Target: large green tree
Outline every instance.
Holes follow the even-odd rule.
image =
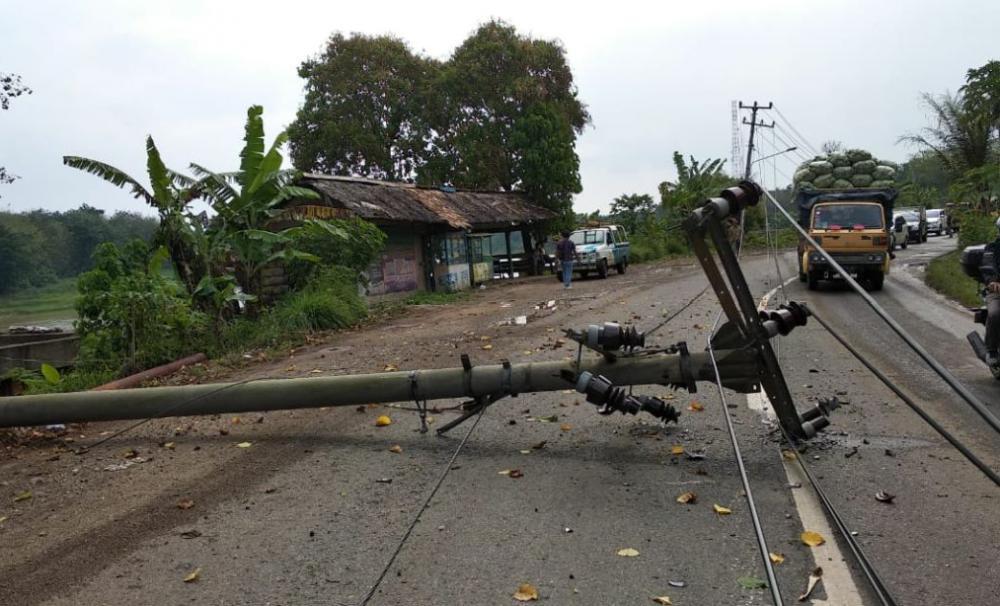
[[[538,119],[539,111],[560,117],[561,127],[544,131],[550,136],[575,143],[575,138],[591,120],[586,108],[579,99],[564,49],[557,41],[535,39],[521,35],[511,25],[495,20],[482,25],[457,48],[442,70],[440,86],[445,93],[435,126],[440,140],[438,147],[450,160],[446,169],[447,180],[459,187],[489,190],[531,190],[536,184],[524,183],[522,163],[526,146],[516,145],[515,134],[524,119]],[[537,105],[544,105],[546,110],[536,110]],[[572,178],[563,180],[571,184]]]
[[[321,55],[302,64],[299,73],[306,80],[305,100],[289,130],[293,162],[298,169],[421,183],[430,186],[447,185],[476,190],[524,191],[532,200],[568,218],[573,194],[581,190],[575,140],[591,119],[580,100],[562,46],[557,42],[526,37],[501,20],[481,24],[443,63],[413,53],[402,40],[389,36],[333,35]]]
[[[968,70],[966,77],[966,83],[960,90],[970,108],[983,114],[991,124],[996,136],[996,130],[1000,130],[1000,61],[992,60],[980,67]]]
[[[610,209],[610,214],[613,220],[625,227],[629,234],[635,234],[642,225],[655,216],[657,204],[652,196],[648,194],[623,194],[613,200]]]
[[[305,99],[288,131],[292,162],[298,169],[344,175],[355,175],[391,181],[411,181],[424,159],[424,152],[431,137],[428,118],[433,93],[432,84],[439,66],[437,62],[413,53],[403,40],[390,36],[344,35],[337,33],[330,37],[323,52],[318,57],[302,62],[298,74],[305,79]]]

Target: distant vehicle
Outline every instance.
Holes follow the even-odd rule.
[[[877,291],[883,288],[885,275],[889,273],[892,230],[887,225],[897,193],[894,188],[853,189],[800,191],[795,200],[800,214],[799,223],[820,246],[829,253],[846,272],[852,274],[870,290]],[[841,277],[813,246],[803,239],[799,245],[799,278],[812,290],[817,289],[821,280],[833,280]]]
[[[903,215],[910,226],[910,242],[917,243],[927,242],[928,232],[927,211],[922,208],[903,208],[898,210],[899,214]]]
[[[946,214],[943,209],[930,209],[926,211],[927,223],[927,229],[928,235],[932,233],[939,236],[946,231],[947,223]]]
[[[579,257],[573,268],[575,273],[579,273],[582,278],[587,277],[592,270],[601,278],[606,278],[611,267],[615,268],[619,274],[623,274],[628,270],[630,247],[625,229],[617,224],[598,227],[577,229],[570,236],[571,241],[575,244],[577,253]],[[560,272],[556,275],[561,279]]]

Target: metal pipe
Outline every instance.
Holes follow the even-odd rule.
[[[160,366],[155,367],[99,386],[93,389],[93,391],[106,391],[123,389],[137,387],[148,380],[165,376],[175,373],[184,367],[206,361],[208,357],[203,353],[197,353]]]
[[[481,365],[465,371],[463,367],[355,375],[250,381],[246,382],[10,397],[0,399],[0,427],[32,426],[58,423],[140,419],[175,416],[225,414],[272,410],[309,408],[498,395],[571,389],[577,372],[587,371],[606,376],[617,385],[686,384],[685,370],[689,367],[695,380],[714,381],[714,371],[708,353],[693,353],[682,371],[681,355],[661,354],[582,361],[578,369],[575,362],[559,361],[506,365]],[[758,378],[756,356],[752,350],[727,350],[716,352],[724,382],[731,388],[746,391]]]

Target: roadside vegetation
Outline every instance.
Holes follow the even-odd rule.
[[[0,269],[13,277],[0,281],[20,290],[79,275],[72,296],[65,289],[58,300],[63,312],[72,298],[82,347],[76,367],[56,381],[28,380],[33,389],[79,390],[201,350],[216,359],[237,360],[252,351],[280,350],[307,341],[313,333],[355,325],[370,313],[361,295],[366,270],[382,253],[386,234],[362,220],[283,221],[281,211],[286,202],[318,199],[318,193],[295,185],[304,170],[426,185],[523,192],[531,201],[556,213],[551,229],[572,225],[572,196],[581,190],[575,141],[591,118],[579,97],[561,43],[522,35],[507,23],[495,20],[482,24],[444,61],[422,56],[397,37],[334,33],[320,54],[303,62],[298,71],[306,82],[304,99],[295,121],[266,146],[261,107],[249,108],[238,170],[221,172],[191,161],[182,171],[166,165],[152,137],[146,138],[146,179],[140,180],[101,160],[66,155],[64,165],[90,173],[128,192],[157,215],[142,221],[143,232],[121,237],[104,234],[91,237],[65,257],[76,265],[62,271],[60,256],[48,255],[40,244],[53,230],[29,221],[83,219],[94,225],[124,224],[134,216],[124,212],[107,219],[90,206],[52,217],[42,211],[0,222]],[[447,304],[466,295],[419,293],[395,305]],[[287,280],[282,288],[274,288],[274,268],[281,268]],[[284,168],[281,151],[287,145],[295,168]],[[208,203],[211,212],[195,213],[192,203]],[[1,247],[18,244],[17,256]],[[16,224],[16,238],[3,228]],[[53,270],[37,270],[48,262]]]
[[[932,260],[928,265],[925,278],[928,285],[945,295],[968,307],[979,307],[981,303],[979,292],[980,287],[978,282],[965,274],[959,264],[961,251],[957,250]]]

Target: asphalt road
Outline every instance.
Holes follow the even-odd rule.
[[[464,425],[445,439],[419,433],[415,413],[381,407],[270,413],[234,418],[169,419],[153,422],[85,455],[73,455],[69,448],[91,443],[120,424],[95,424],[75,429],[72,444],[41,440],[5,452],[0,467],[0,604],[354,604],[370,588],[466,430]],[[671,396],[683,415],[679,425],[662,427],[642,417],[600,416],[575,393],[522,395],[489,408],[370,604],[511,604],[519,584],[531,583],[550,604],[650,604],[653,596],[669,596],[674,604],[770,604],[769,593],[742,585],[764,575],[715,387],[703,383],[695,395],[654,387],[636,392]],[[849,402],[804,455],[873,560],[899,604],[990,604],[998,594],[999,492],[812,323],[781,340],[779,351],[790,387],[800,406],[840,391]],[[561,329],[612,319],[649,327],[693,297],[706,283],[698,267],[681,262],[636,268],[626,275],[583,281],[564,292],[551,277],[491,288],[455,306],[416,309],[385,324],[339,335],[284,359],[228,373],[234,378],[342,373],[456,365],[458,354],[467,351],[475,361],[561,359],[576,352],[555,342]],[[803,488],[799,489],[764,413],[743,395],[726,393],[771,551],[785,556],[776,569],[785,603],[794,603],[814,566],[824,566],[826,579],[813,594],[815,605],[873,603]],[[836,287],[812,294],[793,281],[785,290],[791,299],[807,300],[994,466],[1000,467],[998,440],[877,321],[857,296]],[[963,340],[968,318],[919,284],[919,263],[944,250],[949,241],[939,238],[901,253],[879,301],[996,409],[995,384]],[[718,307],[710,293],[651,339],[666,344],[684,340],[701,350]],[[757,299],[778,287],[772,258],[749,254],[742,265]],[[828,543],[815,549],[800,542],[802,530],[822,531]],[[147,461],[117,472],[105,468],[125,462],[131,448]],[[898,495],[891,506],[873,499],[879,489]],[[693,505],[675,502],[687,490],[698,494]],[[783,276],[791,277],[794,258],[781,258]],[[375,428],[379,414],[390,414],[393,425]],[[505,320],[524,314],[527,325],[504,325]],[[434,423],[445,423],[454,413],[433,413]],[[626,547],[640,552],[635,558],[616,555]],[[552,313],[534,306],[555,299]],[[727,516],[714,512],[715,503],[733,511]],[[197,581],[182,580],[197,568]]]

